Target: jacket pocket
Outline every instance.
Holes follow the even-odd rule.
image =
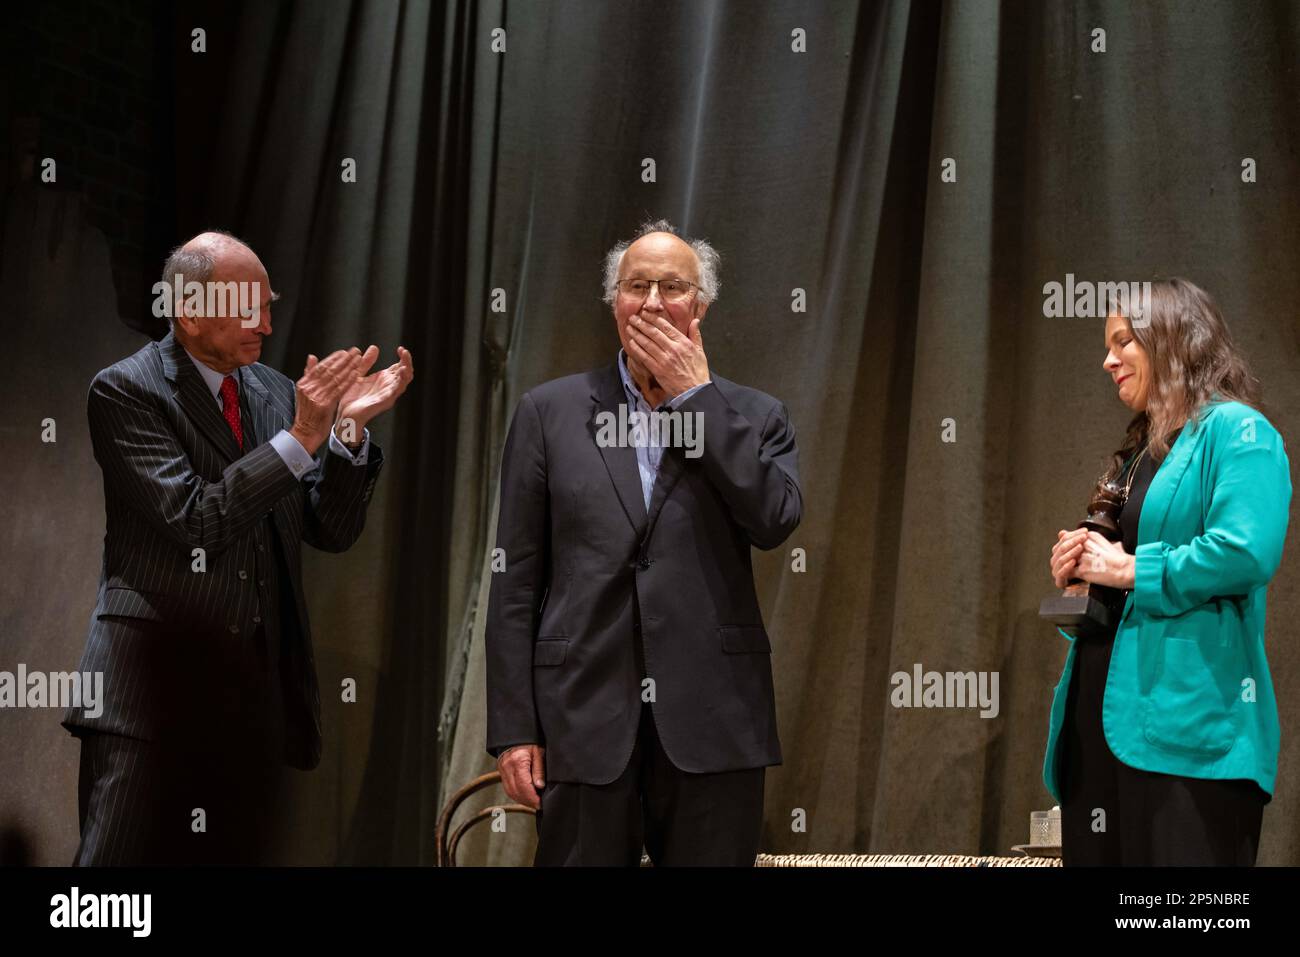
[[[762,625],[725,625],[718,628],[723,651],[729,653],[771,653],[771,647],[768,635]]]
[[[109,616],[136,618],[155,621],[164,621],[162,602],[164,597],[158,594],[139,591],[126,587],[113,586],[105,589],[94,614],[98,618]]]
[[[1165,636],[1162,640],[1163,660],[1159,662],[1159,672],[1145,704],[1144,734],[1149,742],[1164,749],[1211,756],[1226,754],[1234,745],[1239,727],[1234,704],[1241,691],[1240,680],[1242,676],[1235,647],[1200,642],[1196,639]]]
[[[558,666],[565,660],[568,638],[547,637],[538,639],[534,646],[533,667],[541,667]]]

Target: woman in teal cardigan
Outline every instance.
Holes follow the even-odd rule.
[[[1120,622],[1111,636],[1072,639],[1051,712],[1043,781],[1061,806],[1063,856],[1065,865],[1254,865],[1263,810],[1274,791],[1280,736],[1277,708],[1265,653],[1265,590],[1281,560],[1292,488],[1283,439],[1259,410],[1257,385],[1234,347],[1218,308],[1207,293],[1183,279],[1152,282],[1150,301],[1141,314],[1113,309],[1107,321],[1105,370],[1115,383],[1119,398],[1136,413],[1105,477],[1128,489],[1120,518],[1123,540],[1114,543],[1088,530],[1060,531],[1050,560],[1057,587],[1077,578],[1127,591]]]

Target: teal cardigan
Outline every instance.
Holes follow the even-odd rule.
[[[1280,738],[1277,706],[1265,654],[1265,590],[1281,560],[1292,490],[1289,464],[1281,436],[1260,412],[1237,402],[1214,402],[1203,407],[1199,426],[1184,428],[1153,479],[1141,509],[1135,558],[1135,579],[1114,640],[1103,702],[1103,731],[1112,754],[1126,765],[1150,771],[1202,778],[1254,780],[1271,797],[1274,791]],[[1076,651],[1073,638],[1060,631],[1070,642],[1068,657],[1052,702],[1043,779],[1059,804],[1058,745]]]

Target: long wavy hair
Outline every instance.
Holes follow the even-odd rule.
[[[1135,325],[1128,313],[1112,303],[1107,315],[1123,314],[1133,336],[1145,352],[1151,365],[1147,408],[1135,416],[1129,424],[1122,447],[1114,452],[1103,480],[1115,480],[1122,474],[1125,462],[1149,442],[1148,454],[1160,462],[1169,452],[1175,433],[1185,425],[1198,426],[1202,411],[1216,393],[1222,401],[1236,401],[1259,409],[1261,388],[1236,348],[1213,296],[1187,279],[1173,277],[1151,281],[1151,297],[1142,320]]]

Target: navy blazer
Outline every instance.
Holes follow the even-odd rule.
[[[494,757],[513,744],[536,743],[545,746],[547,779],[605,785],[619,776],[631,755],[647,688],[660,741],[675,766],[689,772],[717,772],[780,764],[769,636],[764,628],[753,581],[750,549],[781,546],[801,519],[795,434],[784,405],[771,396],[719,377],[681,402],[677,411],[702,415],[703,438],[700,457],[687,457],[682,447],[666,447],[647,511],[634,447],[598,442],[600,423],[628,401],[615,363],[602,369],[547,382],[522,396],[513,418],[503,453],[497,540],[506,566],[492,575],[486,631],[487,749]],[[643,687],[634,651],[635,603],[639,606],[646,671],[654,685]]]

